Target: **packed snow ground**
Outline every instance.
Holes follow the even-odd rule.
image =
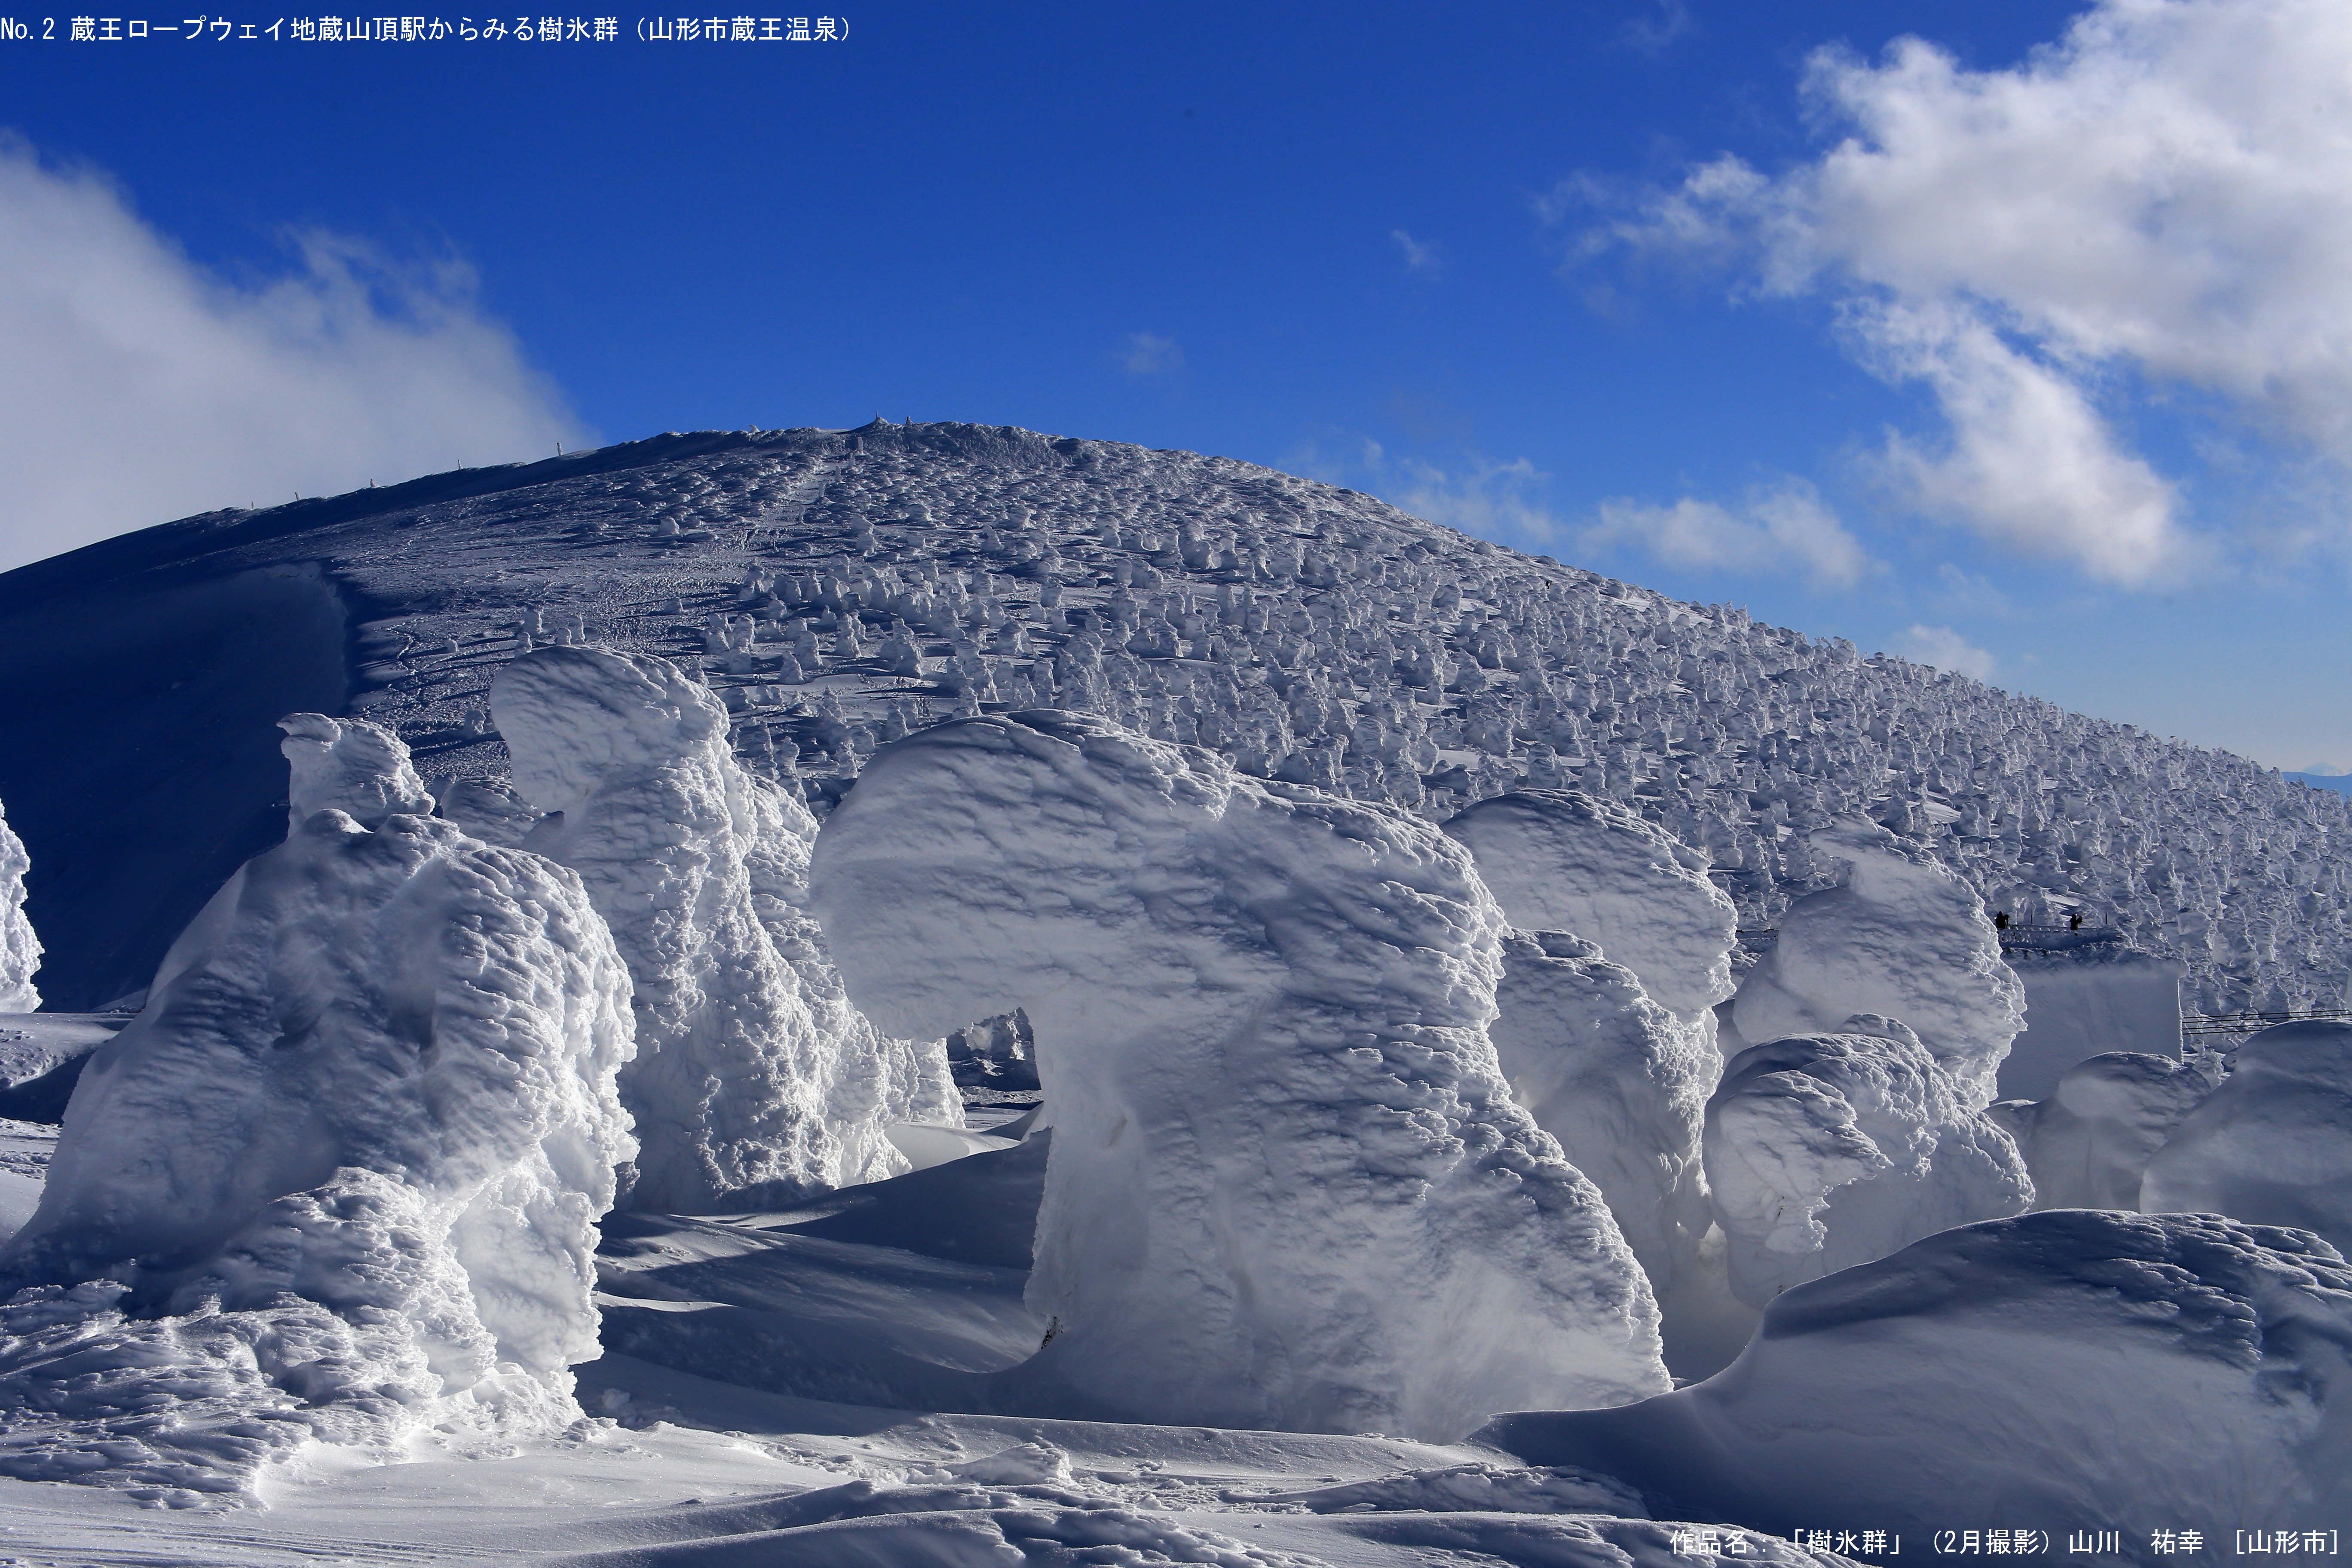
[[[940,1413],[923,1405],[969,1403],[976,1379],[951,1374],[1015,1363],[1034,1352],[1041,1324],[1020,1302],[1031,1221],[1043,1186],[1042,1142],[846,1191],[802,1210],[700,1220],[617,1214],[606,1221],[604,1309],[608,1337],[662,1356],[661,1363],[614,1350],[579,1368],[578,1399],[589,1415],[558,1433],[413,1430],[394,1454],[313,1447],[265,1472],[257,1508],[201,1507],[189,1494],[0,1479],[0,1562],[49,1565],[497,1562],[614,1564],[1202,1563],[1285,1568],[1451,1563],[1620,1567],[1626,1562],[1832,1563],[1839,1560],[1750,1531],[1714,1530],[1748,1550],[1674,1554],[1675,1523],[1652,1523],[1631,1488],[1578,1468],[1527,1464],[1490,1447],[1358,1436]],[[22,1125],[0,1147],[42,1154],[55,1130]],[[831,1401],[765,1392],[761,1384],[829,1388]]]

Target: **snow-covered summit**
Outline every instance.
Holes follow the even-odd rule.
[[[0,664],[13,689],[50,694],[0,714],[0,795],[33,851],[33,914],[52,951],[43,986],[64,1006],[94,1007],[137,988],[172,935],[236,864],[272,842],[278,759],[236,739],[240,702],[264,723],[290,709],[364,715],[401,734],[429,777],[497,781],[509,766],[485,709],[496,670],[533,646],[589,643],[695,662],[726,697],[740,762],[829,805],[878,745],[942,716],[1050,704],[1221,752],[1244,771],[1405,806],[1438,820],[1508,789],[1581,787],[1699,848],[1747,927],[1772,926],[1790,898],[1827,884],[1806,836],[1851,812],[1885,822],[2021,924],[2081,911],[2189,964],[2188,1001],[2206,1011],[2338,1003],[2352,949],[2352,801],[2209,752],[1926,668],[1756,623],[1733,606],[1690,605],[1423,522],[1367,496],[1224,459],[965,424],[671,436],[513,468],[470,470],[257,512],[219,512],[118,539],[0,576]],[[64,871],[49,845],[99,842],[117,818],[136,820],[122,856]],[[96,705],[124,721],[94,734],[80,717]],[[121,925],[124,907],[157,911],[138,930]]]

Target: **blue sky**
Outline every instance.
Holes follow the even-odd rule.
[[[848,10],[841,44],[74,42],[0,41],[0,565],[179,515],[670,429],[958,418],[1226,454],[1352,484],[1454,526],[1691,597],[1988,676],[1998,684],[2287,767],[2352,767],[2343,471],[2352,432],[2352,16],[2313,0],[2137,0],[2117,5],[1590,2],[1538,5],[878,6]]]

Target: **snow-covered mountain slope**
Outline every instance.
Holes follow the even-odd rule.
[[[284,777],[269,725],[293,710],[362,714],[397,730],[436,782],[503,778],[508,762],[486,715],[490,678],[533,645],[582,642],[684,658],[727,697],[740,762],[830,807],[878,743],[948,714],[1055,705],[1223,752],[1244,770],[1412,805],[1436,820],[1511,786],[1576,786],[1617,799],[1707,854],[1744,926],[1770,926],[1793,895],[1827,884],[1803,837],[1843,811],[1870,812],[2023,921],[2078,910],[2189,964],[2184,999],[2209,1011],[2338,1003],[2352,960],[2352,801],[2255,766],[1932,669],[1759,624],[1731,606],[1689,605],[1419,521],[1370,497],[1225,459],[957,424],[876,425],[857,430],[673,435],[518,468],[466,471],[257,512],[217,512],[116,539],[0,576],[0,796],[32,853],[29,912],[48,949],[38,986],[51,1006],[92,1009],[144,986],[165,945],[232,869],[282,833]]]

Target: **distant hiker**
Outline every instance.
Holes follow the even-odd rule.
[[[1997,912],[1994,922],[1998,930],[2008,930],[2010,922],[2009,916],[2006,910]]]
[[[2075,911],[2069,916],[2069,931],[2079,931],[2083,924],[2083,917],[2079,911]]]

